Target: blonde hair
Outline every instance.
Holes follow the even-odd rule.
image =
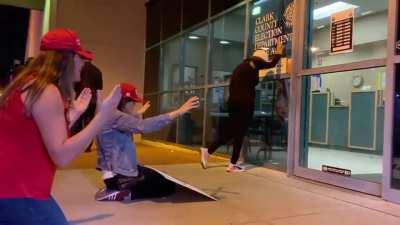
[[[266,61],[268,61],[268,49],[264,48],[260,49],[256,49],[253,53],[253,57],[254,56],[261,58]]]
[[[16,78],[6,89],[4,93],[0,98],[0,107],[4,107],[10,94],[15,90],[24,88],[27,92],[26,101],[26,107],[27,113],[30,113],[34,104],[39,98],[45,89],[49,84],[53,84],[59,88],[64,101],[69,102],[74,98],[73,79],[72,75],[75,71],[74,58],[75,53],[68,51],[58,51],[51,50],[47,51],[43,51],[36,57],[18,74]],[[32,83],[25,88],[25,85],[32,80]]]

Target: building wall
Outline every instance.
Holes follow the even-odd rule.
[[[83,46],[95,53],[95,57],[94,64],[98,66],[103,73],[104,88],[106,92],[110,91],[115,84],[125,81],[133,83],[143,92],[144,73],[145,39],[146,15],[145,0],[120,0],[116,1],[104,0],[57,0],[57,11],[55,21],[55,27],[63,27],[70,28],[78,32]]]

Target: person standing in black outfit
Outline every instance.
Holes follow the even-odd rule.
[[[84,88],[90,88],[92,93],[92,97],[87,109],[81,116],[76,123],[72,126],[71,131],[72,134],[75,134],[79,132],[94,118],[96,111],[97,94],[96,94],[98,90],[103,90],[103,86],[102,73],[98,67],[94,65],[91,61],[86,61],[81,71],[81,81],[75,84],[75,91],[77,97],[81,93]],[[86,152],[90,152],[91,147],[93,142],[87,147]]]
[[[204,169],[207,168],[208,157],[216,151],[221,145],[226,144],[229,140],[233,139],[233,150],[229,166],[227,168],[227,172],[241,172],[245,170],[237,165],[243,140],[253,116],[255,105],[255,88],[259,81],[259,71],[263,69],[267,69],[275,67],[282,55],[282,44],[278,43],[275,54],[272,56],[272,60],[268,61],[267,49],[259,49],[255,51],[253,55],[245,60],[235,68],[232,75],[229,88],[228,109],[229,117],[226,126],[221,129],[217,138],[217,139],[206,148],[200,148],[201,158],[201,164]]]

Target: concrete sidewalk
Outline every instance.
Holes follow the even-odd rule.
[[[400,225],[400,206],[383,201],[379,198],[330,186],[310,182],[296,178],[289,178],[283,173],[262,168],[253,168],[242,174],[226,174],[225,169],[225,163],[215,161],[208,170],[201,169],[198,163],[194,164],[160,165],[155,167],[197,186],[219,198],[219,201],[208,201],[200,196],[187,191],[181,190],[174,195],[166,198],[126,203],[112,202],[96,202],[93,198],[94,194],[102,184],[99,173],[92,169],[61,170],[57,172],[54,194],[71,223],[75,225],[104,225],[108,224],[119,225],[129,224],[152,225],[267,225],[366,225]]]

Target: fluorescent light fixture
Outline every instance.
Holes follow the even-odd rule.
[[[261,7],[259,6],[255,7],[252,9],[252,14],[253,16],[258,15],[261,13]]]
[[[371,10],[370,10],[362,13],[360,14],[363,16],[368,15],[374,12]]]
[[[310,47],[311,52],[313,52],[313,53],[318,51],[320,49],[317,47],[312,47],[314,46]]]
[[[194,35],[191,35],[187,38],[191,39],[196,40],[194,39],[199,39],[199,37]]]
[[[317,26],[317,29],[321,29],[325,27],[325,25],[324,25]]]
[[[348,9],[354,8],[358,8],[360,6],[354,5],[340,1],[337,2],[333,3],[320,8],[316,9],[313,10],[313,20],[317,20],[325,18],[330,16],[335,13]]]
[[[227,45],[231,43],[231,42],[225,40],[221,40],[219,43],[223,45]]]
[[[269,0],[260,0],[256,2],[252,5],[257,5],[267,1]]]

